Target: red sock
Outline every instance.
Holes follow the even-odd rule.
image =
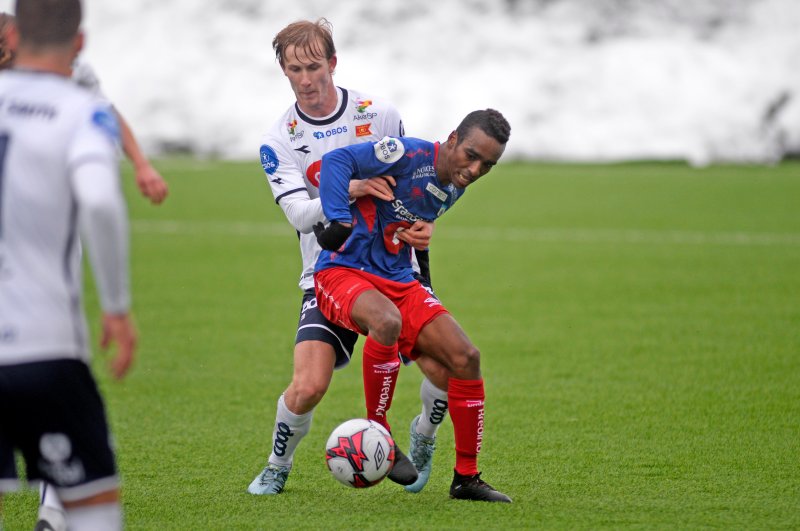
[[[387,430],[391,431],[387,418],[399,372],[400,363],[397,344],[389,346],[382,345],[368,335],[364,344],[362,366],[367,414],[367,418],[383,425]]]
[[[449,377],[448,386],[448,399],[450,416],[453,423],[456,451],[456,460],[455,469],[459,474],[472,476],[478,473],[477,458],[481,448],[484,426],[484,400],[485,396],[483,380],[463,380]]]

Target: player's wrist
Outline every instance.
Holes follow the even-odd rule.
[[[327,228],[320,222],[314,225],[313,229],[320,247],[326,250],[332,251],[336,251],[346,242],[353,230],[351,222],[341,223],[333,220]]]

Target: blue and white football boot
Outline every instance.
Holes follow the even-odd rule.
[[[410,428],[410,448],[409,453],[411,461],[417,470],[418,474],[417,480],[413,483],[404,487],[406,491],[414,493],[420,492],[425,486],[429,479],[432,467],[432,460],[435,447],[435,437],[428,437],[417,433],[416,428],[420,416],[419,415],[412,420]]]
[[[275,465],[269,462],[264,469],[251,483],[247,489],[249,493],[256,495],[274,495],[282,492],[288,477],[291,467]]]

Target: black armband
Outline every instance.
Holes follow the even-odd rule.
[[[352,227],[347,227],[334,220],[326,229],[322,222],[315,224],[313,228],[317,241],[322,248],[329,251],[336,251],[343,245],[353,231]]]

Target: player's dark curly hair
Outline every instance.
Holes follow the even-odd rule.
[[[489,136],[493,138],[503,145],[507,143],[509,139],[511,130],[510,125],[503,115],[499,111],[492,109],[472,111],[465,117],[456,129],[458,144],[467,137],[470,130],[475,127],[480,129]]]
[[[332,25],[326,18],[320,18],[315,22],[303,20],[292,23],[287,26],[276,35],[272,43],[279,64],[283,67],[286,49],[290,46],[301,49],[310,57],[327,60],[332,58],[336,53],[332,35]]]

